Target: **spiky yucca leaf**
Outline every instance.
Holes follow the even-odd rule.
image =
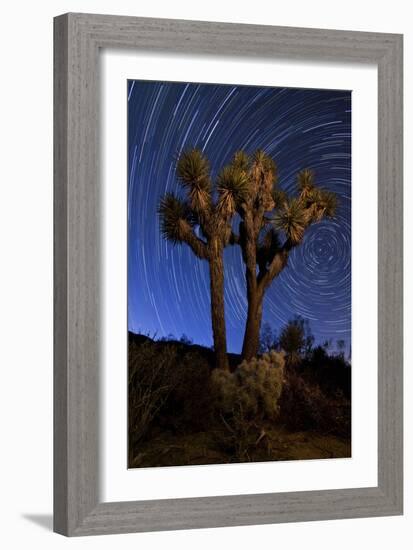
[[[275,208],[280,208],[284,203],[288,201],[288,196],[286,192],[274,186],[272,192],[272,198],[274,202],[275,206]]]
[[[321,199],[321,192],[319,188],[315,187],[310,188],[306,187],[308,188],[304,188],[300,194],[299,199],[303,205],[306,211],[309,223],[315,222],[320,220],[323,215],[319,206]]]
[[[161,228],[161,232],[164,238],[176,244],[183,241],[183,230],[185,226],[191,226],[191,213],[187,204],[172,193],[167,193],[161,200],[158,210],[160,216]]]
[[[266,171],[271,171],[275,176],[276,172],[276,166],[272,158],[268,155],[262,150],[258,148],[255,152],[252,157],[252,163],[254,167],[259,168]]]
[[[272,193],[277,179],[277,175],[276,166],[272,158],[268,156],[263,150],[258,150],[253,153],[250,171],[251,181],[250,185],[251,189],[251,195],[256,202],[258,208],[262,208],[267,211],[272,210],[275,206]]]
[[[210,185],[209,172],[209,164],[208,160],[199,149],[188,149],[190,150],[183,151],[180,156],[177,163],[177,175],[185,185],[191,185],[195,183],[199,183],[205,185],[205,186]]]
[[[316,222],[326,217],[332,218],[335,214],[337,203],[337,198],[335,193],[318,188],[314,188],[305,200],[311,221]]]
[[[199,212],[208,210],[211,204],[211,184],[209,172],[209,163],[207,159],[199,149],[192,149],[183,152],[178,159],[177,168],[177,174],[184,188],[186,189],[191,207]]]
[[[321,203],[324,210],[324,215],[330,218],[334,217],[336,212],[337,206],[337,196],[335,193],[325,190],[321,190]]]
[[[313,171],[309,169],[304,169],[298,173],[297,178],[297,184],[299,192],[300,198],[303,201],[307,201],[307,208],[313,205],[314,199],[314,195],[317,191],[317,188],[315,186],[315,175]]]
[[[283,207],[277,213],[274,220],[274,224],[277,229],[282,230],[293,243],[296,244],[301,241],[306,227],[308,223],[308,217],[301,201],[297,198],[293,198],[283,205]]]
[[[248,155],[245,151],[241,150],[238,150],[234,155],[232,162],[233,166],[234,166],[242,170],[247,171],[249,167],[250,160]]]
[[[304,169],[299,172],[297,178],[298,188],[301,193],[306,193],[311,191],[314,187],[314,183],[315,175],[313,171],[309,169]]]
[[[248,177],[246,172],[242,169],[234,165],[230,165],[223,168],[223,169],[218,176],[216,186],[218,194],[218,210],[222,211],[231,216],[239,206],[241,204],[245,201],[248,195]]]

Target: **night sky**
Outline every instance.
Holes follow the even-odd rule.
[[[206,261],[198,260],[186,244],[174,246],[161,237],[157,209],[160,199],[167,191],[182,194],[175,172],[176,158],[182,150],[194,147],[201,149],[210,160],[213,177],[229,161],[236,150],[243,149],[249,153],[261,148],[276,161],[279,175],[279,187],[289,192],[295,191],[297,172],[308,167],[315,171],[317,184],[336,193],[339,200],[336,218],[316,223],[307,230],[302,244],[291,253],[288,265],[267,291],[264,303],[263,322],[267,322],[277,331],[292,317],[300,315],[309,320],[316,342],[344,339],[349,350],[351,335],[351,91],[342,91],[226,85],[135,81],[128,81],[127,99],[128,105],[128,329],[158,338],[172,334],[178,338],[184,334],[198,344],[212,346],[208,265]],[[239,246],[225,249],[225,298],[228,350],[239,353],[241,349],[246,315],[245,274]]]

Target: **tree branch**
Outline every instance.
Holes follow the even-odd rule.
[[[240,244],[240,236],[233,231],[232,230],[230,236],[229,240],[229,244],[232,245]]]
[[[258,284],[260,291],[264,291],[270,284],[275,277],[279,275],[286,265],[287,263],[290,251],[298,244],[293,242],[289,239],[287,239],[282,247],[274,256],[268,267],[264,270],[259,272],[258,277]]]
[[[195,255],[201,259],[207,259],[208,257],[207,247],[205,243],[195,235],[194,230],[186,220],[181,219],[178,223],[179,223],[179,231],[181,240],[187,244],[191,248]]]
[[[253,219],[253,223],[254,233],[255,239],[257,239],[261,230],[263,226],[264,221],[264,217],[265,211],[264,205],[261,200],[260,202],[255,213],[254,214]]]

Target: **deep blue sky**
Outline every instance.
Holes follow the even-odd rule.
[[[155,334],[159,337],[171,334],[180,337],[183,333],[197,343],[210,346],[212,342],[210,318],[208,264],[194,257],[187,245],[174,246],[164,240],[160,234],[157,210],[160,198],[168,191],[182,193],[175,174],[176,158],[183,149],[194,147],[201,148],[210,160],[213,176],[229,161],[236,150],[243,149],[250,153],[259,148],[264,149],[277,162],[280,188],[294,192],[297,172],[305,167],[315,170],[318,185],[338,193],[339,205],[335,221],[326,220],[314,225],[307,231],[303,242],[291,255],[288,266],[272,284],[266,295],[263,319],[277,330],[297,313],[309,320],[316,341],[344,339],[349,349],[351,336],[351,92],[343,91],[138,81],[128,81],[128,327],[130,331]],[[229,351],[240,353],[246,314],[244,267],[238,247],[228,247],[225,252],[225,295],[228,347]]]

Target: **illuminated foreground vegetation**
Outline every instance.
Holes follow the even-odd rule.
[[[186,338],[155,341],[146,336],[129,333],[129,467],[163,466],[261,461],[349,457],[351,453],[351,368],[343,353],[329,352],[326,345],[313,347],[310,336],[305,336],[304,325],[295,319],[282,331],[279,340],[270,339],[267,326],[260,344],[263,353],[248,361],[235,354],[228,354],[228,371],[216,368],[214,352],[210,349],[192,344]],[[286,349],[280,349],[280,341]]]

